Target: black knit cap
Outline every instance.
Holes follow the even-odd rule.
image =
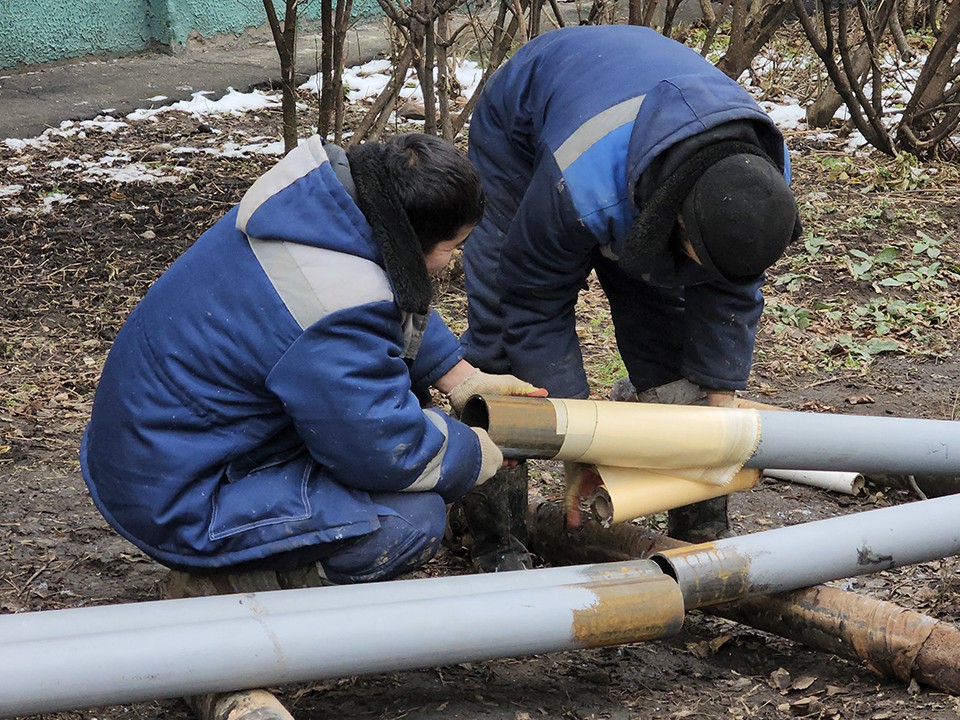
[[[782,255],[788,244],[800,236],[802,229],[794,197],[779,168],[757,144],[741,139],[706,137],[691,139],[689,148],[679,147],[671,153],[675,156],[657,169],[647,197],[637,199],[642,209],[626,237],[618,265],[627,275],[642,279],[655,272],[669,272],[680,249],[673,238],[679,237],[677,217],[682,216],[686,233],[703,266],[733,284],[753,282]]]
[[[709,167],[695,184],[683,202],[681,213],[688,238],[704,266],[717,272],[727,280],[736,283],[751,282],[778,260],[794,237],[797,226],[796,202],[780,171],[764,157],[752,154],[736,154],[721,160]]]

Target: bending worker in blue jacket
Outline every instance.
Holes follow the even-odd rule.
[[[618,347],[634,387],[641,391],[684,378],[704,388],[711,405],[729,404],[747,382],[762,299],[762,276],[799,232],[796,204],[788,185],[789,165],[782,135],[746,91],[694,51],[647,28],[625,26],[581,27],[554,30],[527,43],[493,76],[479,98],[470,123],[469,156],[481,175],[487,202],[485,215],[464,252],[469,328],[462,340],[468,361],[489,372],[510,372],[548,390],[551,397],[585,398],[589,391],[576,332],[574,306],[589,273],[594,270],[610,303]],[[694,541],[727,529],[725,497],[670,513],[670,533]],[[520,522],[506,523],[513,537],[484,539],[524,564]],[[488,492],[505,482],[525,497],[523,466],[484,486]]]
[[[311,567],[322,582],[349,583],[390,578],[427,563],[439,546],[446,518],[446,506],[492,476],[504,460],[485,432],[421,405],[418,399],[431,385],[449,394],[456,409],[474,392],[528,393],[536,389],[514,378],[484,375],[463,360],[458,340],[431,309],[431,275],[441,270],[484,212],[480,181],[464,154],[437,138],[413,134],[343,150],[311,137],[255,182],[237,206],[208,231],[158,279],[125,322],[106,360],[81,450],[82,471],[97,507],[117,531],[163,565],[189,573],[297,573]]]

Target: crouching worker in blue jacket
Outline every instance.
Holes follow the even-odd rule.
[[[575,304],[589,274],[594,270],[609,301],[618,348],[635,389],[642,391],[685,379],[703,389],[711,405],[731,404],[748,379],[757,324],[763,305],[761,287],[764,273],[799,233],[796,203],[789,186],[789,162],[781,133],[747,92],[694,51],[647,28],[624,26],[581,27],[551,31],[525,44],[493,75],[477,102],[469,129],[469,156],[481,175],[487,202],[485,215],[464,252],[469,327],[463,338],[467,361],[488,372],[510,372],[547,389],[552,397],[584,398],[589,391],[576,330]],[[727,530],[726,497],[670,512],[670,534],[688,540],[707,540]],[[512,537],[488,539],[524,562],[513,522]],[[519,496],[524,482],[518,469],[503,473]],[[567,518],[577,525],[580,510],[574,501]],[[482,488],[493,493],[501,477]]]
[[[432,275],[443,269],[483,214],[483,195],[478,176],[466,157],[452,145],[431,136],[413,134],[343,150],[311,137],[256,181],[242,199],[161,276],[127,319],[107,357],[80,452],[83,475],[98,509],[118,532],[160,563],[177,570],[214,577],[271,576],[261,587],[216,586],[214,591],[266,589],[312,573],[315,581],[337,584],[384,580],[420,567],[435,554],[444,532],[446,505],[488,480],[502,466],[502,453],[485,434],[417,401],[433,385],[460,406],[473,392],[528,393],[537,389],[512,377],[481,374],[462,359],[459,341],[431,308]]]

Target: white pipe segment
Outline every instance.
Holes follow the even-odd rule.
[[[515,572],[412,579],[373,583],[233,594],[177,600],[167,600],[0,615],[0,653],[6,645],[18,642],[172,625],[187,621],[200,623],[246,617],[260,613],[281,614],[323,610],[383,603],[385,598],[398,602],[427,599],[440,600],[472,593],[513,591],[578,584],[608,580],[632,581],[661,574],[659,568],[645,559],[612,565],[602,564],[540,569],[536,572]]]
[[[863,475],[856,472],[812,470],[763,469],[763,476],[769,478],[793,483],[806,485],[834,492],[852,495],[856,495],[863,491],[865,481]]]
[[[772,594],[810,586],[829,580],[861,575],[901,566],[935,560],[960,554],[960,494],[880,509],[660,552],[652,558],[679,582],[687,610],[763,594]]]
[[[639,580],[624,582],[614,580],[493,592],[468,592],[460,596],[393,601],[391,582],[379,585],[383,602],[276,614],[265,603],[247,607],[245,616],[199,621],[190,616],[195,600],[178,601],[184,610],[179,624],[127,628],[117,631],[20,641],[0,646],[0,716],[13,716],[322,679],[622,643],[665,637],[679,632],[683,618],[683,601],[676,583],[648,560],[652,572]]]

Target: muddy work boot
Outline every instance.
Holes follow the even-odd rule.
[[[692,543],[701,543],[734,536],[736,534],[730,529],[727,511],[727,496],[723,496],[668,510],[667,536]]]
[[[473,540],[471,554],[472,560],[480,572],[499,572],[528,569],[533,565],[527,547],[525,518],[527,506],[528,469],[527,463],[520,463],[516,468],[503,468],[492,478],[463,497],[460,502],[465,521]]]
[[[275,572],[262,570],[243,572],[224,572],[205,575],[188,573],[171,570],[161,582],[159,587],[161,598],[166,599],[194,598],[214,595],[271,591],[281,589]]]

